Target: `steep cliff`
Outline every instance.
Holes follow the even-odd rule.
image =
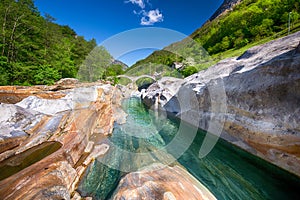
[[[299,176],[300,176],[300,120],[299,116],[300,108],[300,67],[300,56],[299,51],[300,31],[294,34],[262,45],[251,48],[238,58],[232,58],[221,61],[207,70],[200,72],[181,81],[179,88],[178,81],[173,82],[164,80],[150,86],[144,95],[144,101],[148,106],[152,106],[157,102],[164,109],[175,114],[179,117],[185,116],[185,120],[205,130],[214,130],[223,132],[221,137],[234,144]],[[217,127],[222,127],[219,131]]]

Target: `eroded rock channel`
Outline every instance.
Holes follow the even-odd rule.
[[[83,83],[68,81],[51,86],[18,87],[12,86],[0,87],[0,180],[0,199],[153,199],[297,199],[300,191],[299,170],[299,96],[300,64],[298,43],[300,32],[249,50],[243,56],[222,61],[213,67],[185,79],[163,78],[143,92],[142,98],[124,98],[125,92],[116,87],[103,83]],[[199,153],[207,137],[214,138],[215,131],[208,133],[210,125],[210,118],[223,125],[220,138],[206,156]],[[218,108],[225,108],[217,103],[222,93],[213,92],[216,96],[211,97],[212,88],[217,87],[221,79],[227,109],[217,113]],[[144,104],[155,110],[146,108]]]

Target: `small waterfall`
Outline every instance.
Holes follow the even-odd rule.
[[[155,101],[154,106],[155,117],[158,117],[158,107],[160,96],[161,95],[159,95],[155,97]]]

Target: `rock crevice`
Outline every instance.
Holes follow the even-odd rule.
[[[90,162],[95,158],[105,153],[110,148],[97,143],[106,135],[111,133],[114,121],[112,100],[116,88],[112,86],[99,83],[83,84],[71,80],[68,82],[62,80],[61,85],[51,86],[19,87],[0,87],[1,111],[5,111],[5,115],[0,117],[0,144],[1,148],[0,157],[0,168],[6,168],[2,175],[10,175],[3,177],[0,181],[0,199],[70,199],[72,194],[76,188],[80,178]],[[53,149],[55,147],[41,147],[49,143],[60,144],[59,148]],[[65,88],[62,90],[58,90],[54,92],[52,88]],[[101,133],[97,133],[96,129],[101,129]]]

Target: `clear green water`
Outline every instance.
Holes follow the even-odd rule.
[[[128,171],[136,171],[138,168],[147,166],[155,162],[167,163],[175,156],[180,145],[176,149],[168,148],[167,152],[163,150],[159,152],[154,151],[170,143],[178,131],[179,125],[179,120],[162,117],[158,114],[145,108],[139,99],[134,98],[123,101],[123,108],[128,113],[127,122],[123,125],[116,125],[112,137],[105,141],[111,145],[111,147],[107,155],[102,158],[98,158],[94,163],[90,165],[79,187],[79,192],[84,196],[91,196],[97,199],[106,199],[110,197],[114,191],[121,177]],[[300,195],[300,179],[282,170],[222,140],[220,140],[211,152],[205,158],[201,159],[198,156],[200,147],[205,136],[206,132],[198,130],[196,137],[186,152],[175,161],[181,164],[202,183],[219,199],[299,199]],[[181,123],[189,135],[188,130],[193,130],[194,128],[187,124]],[[147,153],[143,156],[129,153],[127,152],[140,153]],[[108,163],[110,167],[102,163]]]
[[[0,163],[0,181],[10,176],[15,174],[20,171],[30,166],[55,152],[61,148],[62,144],[58,142],[45,142],[39,145],[33,147],[27,150],[20,154],[15,155],[1,162]]]

